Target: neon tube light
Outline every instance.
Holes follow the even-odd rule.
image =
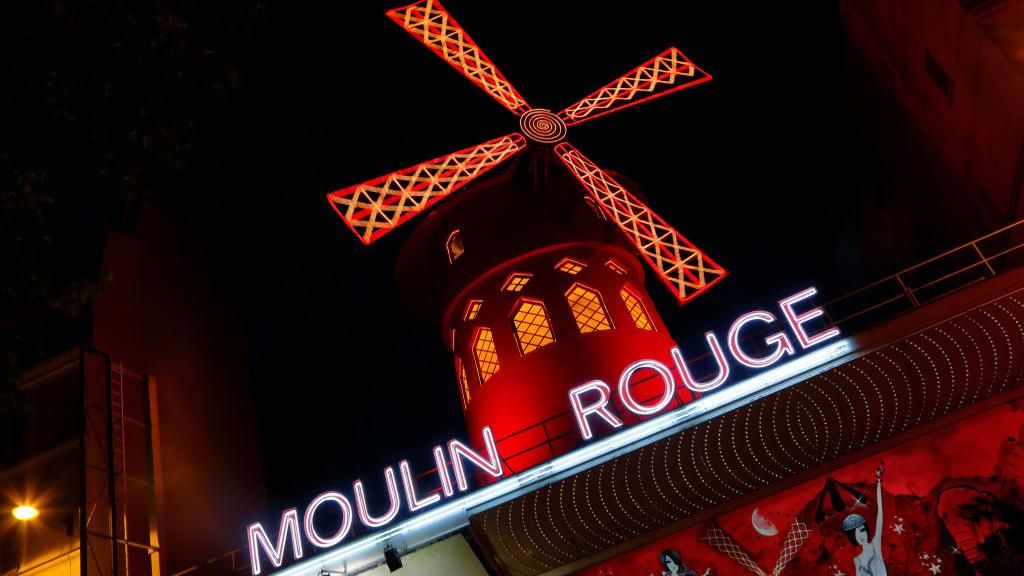
[[[341,547],[304,560],[277,572],[273,576],[309,576],[315,571],[332,567],[339,567],[353,573],[382,563],[384,545],[393,540],[402,541],[409,551],[468,526],[470,516],[499,505],[567,477],[598,465],[777,392],[844,362],[843,358],[853,349],[850,341],[844,338],[669,412],[597,441],[531,469],[443,504],[429,511]]]

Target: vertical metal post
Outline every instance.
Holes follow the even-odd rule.
[[[896,279],[898,283],[914,307],[918,307],[919,303],[916,297],[913,293],[908,287],[902,279],[901,275],[897,274]]]
[[[110,576],[117,576],[118,572],[117,545],[118,540],[116,486],[116,473],[114,459],[113,406],[112,401],[112,363],[109,357],[105,357],[106,403],[107,463],[107,476],[109,511],[109,521],[111,537],[111,569]]]
[[[88,421],[87,388],[88,384],[86,362],[86,351],[84,345],[79,347],[80,404],[81,412],[79,458],[80,469],[79,488],[79,501],[78,512],[79,516],[80,576],[88,576],[88,539],[86,510],[87,506],[87,459],[86,452],[88,428]]]
[[[981,261],[985,266],[988,270],[991,275],[995,276],[996,274],[988,259],[984,255],[980,249],[976,242],[970,242],[975,251],[978,255]]]

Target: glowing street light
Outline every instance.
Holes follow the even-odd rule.
[[[39,516],[39,510],[35,507],[31,505],[21,505],[12,509],[12,514],[17,520],[24,521],[29,521]]]

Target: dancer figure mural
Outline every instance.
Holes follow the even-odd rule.
[[[853,544],[861,546],[861,552],[854,558],[855,572],[856,576],[889,576],[882,555],[882,535],[884,527],[882,481],[883,467],[879,466],[876,470],[876,501],[877,505],[876,518],[873,532],[869,532],[867,526],[867,520],[859,514],[850,514],[843,520],[843,528],[844,532]]]

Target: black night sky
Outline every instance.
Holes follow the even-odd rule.
[[[209,143],[203,185],[175,199],[169,208],[207,244],[246,320],[272,510],[300,503],[320,491],[372,473],[404,456],[425,457],[434,443],[464,434],[450,357],[434,324],[415,318],[400,303],[393,285],[393,265],[409,230],[397,232],[366,249],[328,208],[325,193],[516,130],[516,119],[384,16],[384,3],[338,3],[277,7],[244,72],[249,80],[241,104],[226,111],[218,141]],[[597,163],[633,178],[661,215],[733,272],[727,281],[684,309],[676,308],[662,286],[649,280],[648,288],[680,343],[698,342],[706,329],[722,328],[748,306],[767,305],[792,290],[816,283],[826,295],[861,283],[859,246],[839,239],[856,236],[857,208],[845,181],[855,130],[848,114],[844,52],[838,14],[831,2],[800,6],[775,3],[742,10],[731,4],[548,2],[476,3],[452,1],[445,5],[532,105],[558,110],[674,44],[716,78],[711,82],[572,129],[568,138]]]
[[[324,489],[342,487],[404,457],[425,458],[433,444],[464,433],[451,360],[435,325],[405,310],[394,288],[393,267],[411,224],[367,248],[357,241],[325,201],[326,193],[517,130],[517,119],[383,15],[395,3],[365,2],[285,3],[271,4],[240,53],[241,89],[228,103],[206,107],[201,116],[200,160],[182,186],[152,200],[206,248],[220,288],[236,303],[245,326],[271,511],[305,502]],[[532,106],[558,110],[673,45],[715,77],[713,81],[570,129],[569,140],[599,165],[630,177],[660,215],[731,272],[731,277],[685,308],[677,308],[663,286],[648,277],[648,289],[680,345],[699,344],[706,329],[725,329],[736,315],[815,284],[826,299],[896,270],[894,265],[935,251],[923,240],[896,246],[894,238],[863,238],[865,202],[880,202],[858,192],[867,174],[878,171],[860,116],[864,107],[886,106],[844,40],[836,3],[736,3],[560,1],[474,2],[450,0],[444,4]],[[921,213],[919,230],[940,229],[942,224]]]

